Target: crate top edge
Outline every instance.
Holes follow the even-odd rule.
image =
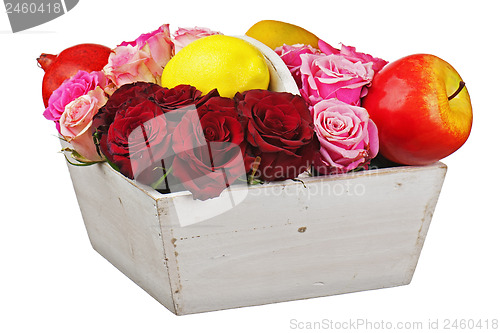
[[[442,162],[439,161],[429,165],[419,166],[399,166],[376,169],[333,175],[329,175],[309,177],[301,177],[300,179],[304,184],[308,184],[325,181],[326,180],[337,180],[354,179],[373,176],[374,175],[385,175],[399,173],[419,172],[430,169],[444,169],[444,174],[448,167]],[[164,199],[172,199],[176,197],[182,197],[191,196],[191,194],[188,190],[164,194],[161,193],[147,185],[141,184],[133,180],[128,178],[112,168],[109,164],[103,162],[103,166],[112,172],[117,174],[132,185],[137,188],[156,201]],[[254,185],[263,187],[286,186],[301,184],[302,183],[291,180],[286,180],[284,181],[277,181],[260,185]],[[247,185],[237,185],[230,190],[238,190],[238,187],[244,188]]]

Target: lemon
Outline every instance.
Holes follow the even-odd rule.
[[[263,20],[254,24],[246,33],[246,35],[258,40],[274,50],[284,44],[290,45],[301,44],[311,45],[313,47],[318,48],[318,42],[319,38],[310,32],[301,27],[288,23],[272,20]]]
[[[239,38],[222,35],[212,35],[194,41],[182,49],[168,62],[163,71],[161,81],[163,87],[172,88],[181,84],[186,84],[194,86],[205,94],[217,87],[221,97],[232,97],[237,93],[252,89],[267,89],[269,85],[270,75],[264,56],[255,46]]]

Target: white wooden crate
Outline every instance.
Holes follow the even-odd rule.
[[[302,182],[289,181],[249,187],[241,186],[223,192],[222,197],[204,202],[195,201],[188,192],[161,194],[124,177],[105,164],[82,167],[68,166],[91,243],[95,250],[172,312],[178,315],[352,292],[403,285],[411,281],[438,198],[446,171],[446,165],[437,163],[429,166],[388,168],[341,175],[305,178]]]

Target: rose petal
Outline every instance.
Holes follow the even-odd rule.
[[[351,105],[336,99],[322,100],[312,107],[313,119],[316,133],[320,143],[320,153],[316,159],[315,164],[321,173],[332,173],[347,172],[367,163],[378,154],[378,134],[374,123],[369,118],[367,111],[360,107]]]

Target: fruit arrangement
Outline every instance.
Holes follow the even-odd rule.
[[[373,166],[376,159],[389,160],[396,164],[423,165],[435,162],[456,151],[468,138],[472,124],[472,107],[464,81],[451,65],[436,56],[425,54],[411,55],[390,63],[345,45],[335,48],[305,29],[288,23],[266,20],[254,24],[242,38],[229,36],[206,28],[180,28],[172,34],[167,24],[130,42],[124,42],[112,49],[98,44],[81,44],[69,48],[56,55],[42,54],[37,61],[45,71],[42,90],[46,118],[54,122],[65,145],[68,163],[85,166],[101,162],[108,163],[125,176],[164,192],[189,190],[195,199],[204,200],[219,196],[224,189],[236,183],[251,184],[296,178],[300,175],[327,175],[364,170]]]

